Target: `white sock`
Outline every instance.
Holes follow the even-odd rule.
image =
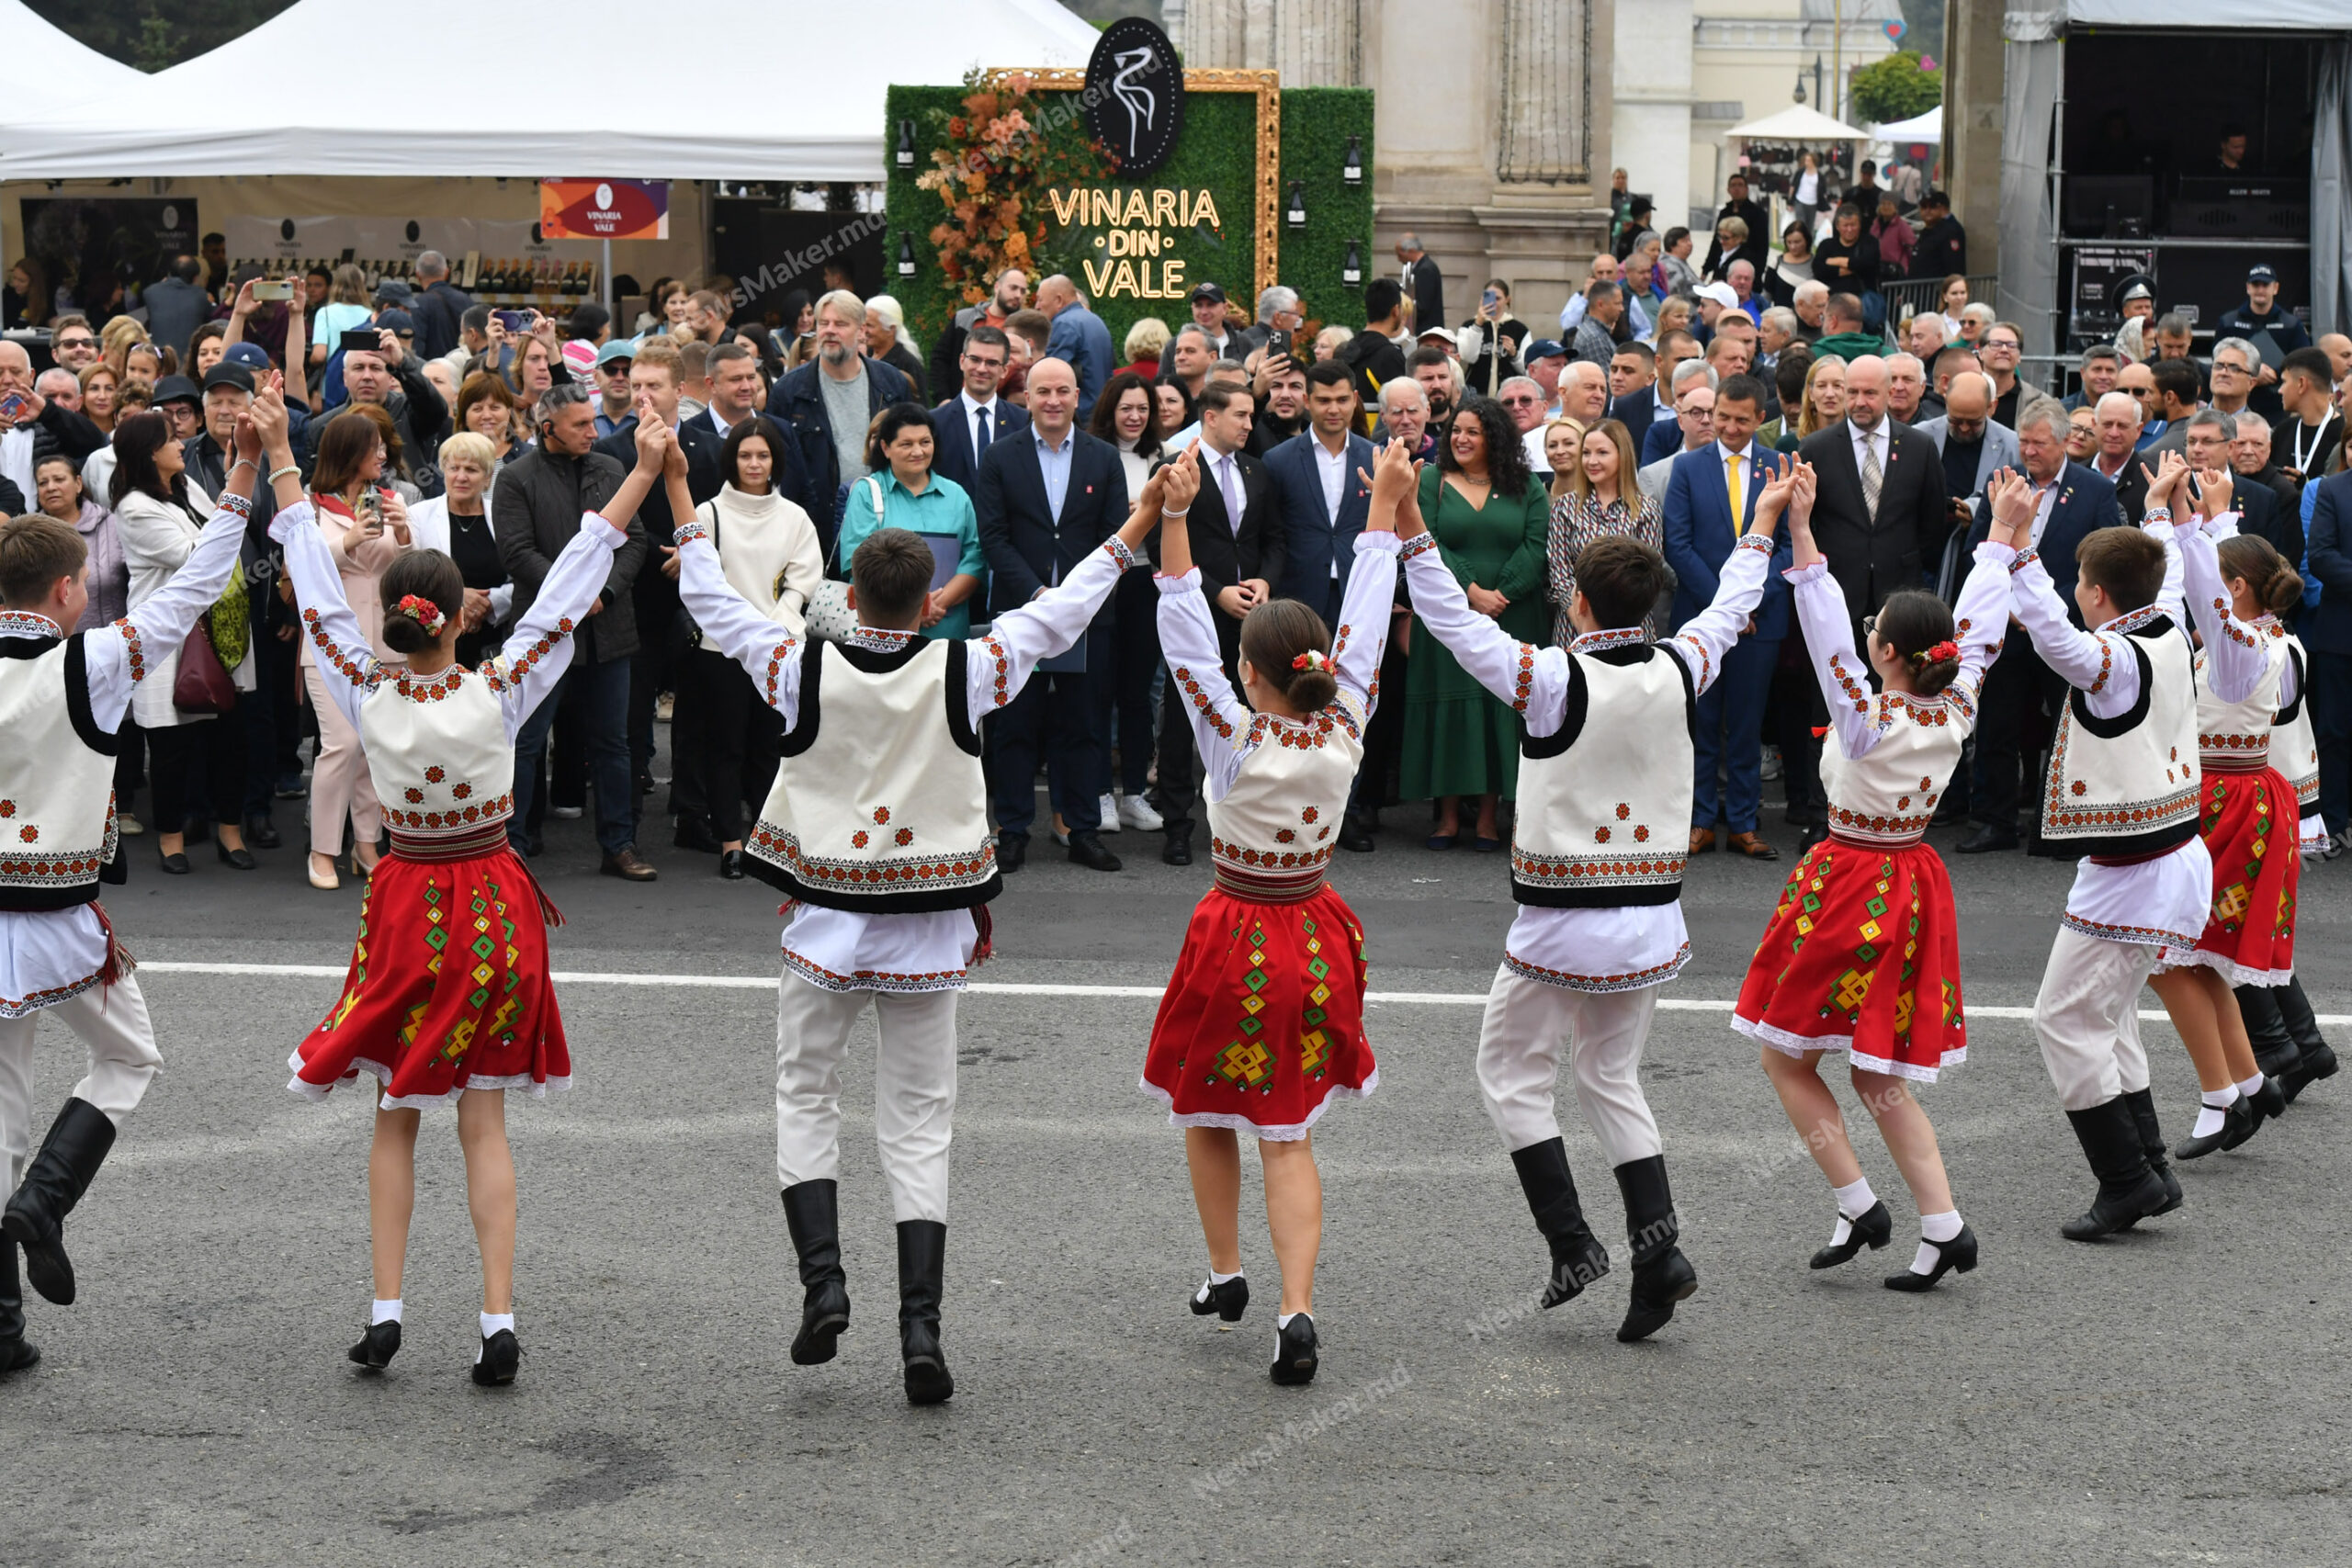
[[[1242,1271],[1238,1270],[1230,1274],[1222,1274],[1212,1269],[1205,1282],[1196,1293],[1195,1300],[1204,1303],[1207,1302],[1213,1288],[1243,1277]]]
[[[2222,1129],[2226,1120],[2226,1111],[2239,1099],[2239,1091],[2233,1086],[2221,1090],[2207,1091],[2202,1095],[2200,1111],[2192,1130],[2192,1137],[2209,1137]]]
[[[485,1313],[480,1314],[481,1337],[486,1340],[502,1330],[512,1331],[514,1325],[514,1315],[511,1313],[495,1314]]]
[[[370,1327],[388,1322],[401,1323],[403,1315],[403,1303],[401,1298],[376,1299],[372,1300]]]
[[[1839,1215],[1830,1244],[1834,1247],[1842,1246],[1849,1239],[1852,1232],[1851,1221],[1868,1213],[1877,1201],[1867,1178],[1863,1178],[1849,1185],[1832,1189]]]
[[[1294,1317],[1309,1314],[1277,1313],[1277,1329],[1279,1334]]]
[[[1941,1244],[1950,1242],[1961,1233],[1962,1223],[1958,1211],[1949,1211],[1937,1214],[1921,1216],[1922,1239],[1910,1268],[1911,1272],[1923,1275],[1931,1273],[1941,1256]]]
[[[2240,1094],[2249,1098],[2260,1092],[2264,1085],[2264,1075],[2258,1071],[2247,1079],[2238,1083],[2235,1087]]]

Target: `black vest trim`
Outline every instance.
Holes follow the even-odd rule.
[[[900,914],[944,912],[988,904],[1002,893],[1001,873],[993,873],[986,882],[978,885],[863,895],[847,894],[834,889],[810,887],[799,882],[787,869],[753,855],[745,856],[745,869],[753,876],[797,900],[816,907],[868,914]]]
[[[844,643],[832,644],[832,651],[846,660],[852,667],[869,674],[885,674],[901,669],[922,654],[929,645],[926,639],[917,638],[898,649],[883,652]]]
[[[1658,906],[1672,903],[1680,897],[1681,879],[1667,884],[1566,887],[1532,886],[1513,877],[1511,886],[1516,902],[1532,907],[1568,908]]]
[[[2179,822],[2141,834],[2045,840],[2045,845],[2052,853],[2073,857],[2124,858],[2144,856],[2177,846],[2198,837],[2199,816],[2193,812]]]
[[[803,755],[817,739],[820,726],[821,670],[832,645],[811,639],[802,659],[800,682],[795,725],[779,739],[779,754],[786,757]],[[756,857],[747,857],[756,866]]]
[[[70,720],[78,737],[94,752],[112,758],[119,750],[119,735],[98,728],[90,706],[86,670],[85,643],[82,633],[68,639],[64,665],[65,694]]]
[[[0,912],[48,912],[69,908],[94,902],[100,894],[100,877],[94,877],[87,881],[53,886],[0,888]]]
[[[2109,740],[2128,733],[2145,719],[2151,705],[2153,687],[2153,668],[2149,653],[2134,637],[2123,638],[2138,663],[2138,695],[2132,708],[2109,719],[2097,716],[2088,706],[2087,694],[2078,687],[2072,691],[2069,699],[2075,721],[2090,734]]]
[[[33,660],[42,657],[58,646],[60,638],[20,637],[0,637],[0,658]]]
[[[2274,728],[2290,726],[2300,716],[2306,690],[2306,678],[2305,661],[2301,652],[2291,643],[2288,649],[2290,663],[2294,672],[2297,694],[2291,702],[2275,713],[2273,722]]]
[[[967,673],[968,648],[962,639],[948,639],[946,645],[946,670],[944,682],[945,715],[951,736],[959,749],[972,756],[981,756],[983,749],[982,738],[971,721]]]

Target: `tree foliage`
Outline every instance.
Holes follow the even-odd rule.
[[[26,0],[30,9],[66,33],[105,55],[153,73],[204,53],[248,31],[288,7],[294,0]]]
[[[1920,53],[1902,51],[1851,73],[1850,96],[1854,113],[1867,123],[1884,124],[1910,118],[1940,104],[1942,97],[1941,72],[1922,70]]]

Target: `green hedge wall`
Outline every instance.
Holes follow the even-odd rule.
[[[1309,220],[1305,230],[1291,230],[1278,209],[1280,280],[1303,295],[1309,320],[1362,325],[1361,288],[1344,289],[1340,279],[1349,240],[1356,240],[1367,279],[1383,271],[1372,253],[1373,94],[1367,89],[1300,88],[1282,92],[1282,204],[1286,207],[1289,179],[1299,179]],[[1206,279],[1221,283],[1238,313],[1254,316],[1256,260],[1254,191],[1257,100],[1251,93],[1197,93],[1187,96],[1183,138],[1175,156],[1161,169],[1131,183],[1152,187],[1211,189],[1216,196],[1221,230],[1188,231],[1173,254],[1184,257],[1188,285]],[[886,284],[907,311],[910,332],[927,346],[961,305],[960,294],[941,273],[929,232],[946,212],[937,193],[917,189],[916,177],[932,167],[931,152],[944,141],[940,116],[960,112],[965,87],[892,85],[887,94],[884,145],[895,151],[900,119],[915,121],[916,166],[910,171],[891,167],[887,184]],[[1190,315],[1185,301],[1121,299],[1095,303],[1117,344],[1136,320],[1150,313],[1175,326]],[[1047,203],[1042,209],[1049,231],[1045,260],[1065,265],[1084,288],[1081,257],[1102,258],[1091,230],[1056,231]],[[1364,180],[1353,188],[1341,183],[1341,168],[1351,134],[1360,137]],[[918,271],[910,280],[897,274],[901,235],[911,239]],[[1083,120],[1076,117],[1049,135],[1083,146]]]

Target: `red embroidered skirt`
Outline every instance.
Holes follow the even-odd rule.
[[[2300,807],[2292,785],[2273,767],[2247,772],[2207,770],[2202,779],[2199,829],[2213,865],[2213,895],[2205,927],[2194,949],[2167,948],[2166,965],[2200,964],[2216,969],[2233,985],[2283,986],[2292,977],[2294,928],[2301,865],[2298,840]]]
[[[454,1100],[466,1089],[524,1089],[536,1098],[570,1086],[571,1066],[550,972],[545,925],[552,915],[523,863],[500,844],[469,859],[417,862],[394,852],[382,859],[368,880],[356,942],[341,998],[291,1057],[292,1090],[322,1100],[332,1086],[367,1072],[381,1081],[385,1105],[404,1109]]]
[[[1813,846],[1792,874],[1751,963],[1736,1006],[1733,1028],[1782,1052],[1839,1051],[1861,1069],[1932,1083],[1941,1068],[1963,1062],[1966,1053],[1954,902],[1948,874],[1937,852],[1923,843],[1891,849],[1832,838]]]
[[[1248,901],[1218,887],[1203,898],[1191,919],[1180,958],[1155,1020],[1140,1088],[1170,1106],[1171,1125],[1225,1127],[1274,1142],[1304,1138],[1332,1098],[1368,1095],[1376,1085],[1376,1066],[1362,1026],[1365,975],[1361,922],[1329,884],[1299,903]]]

